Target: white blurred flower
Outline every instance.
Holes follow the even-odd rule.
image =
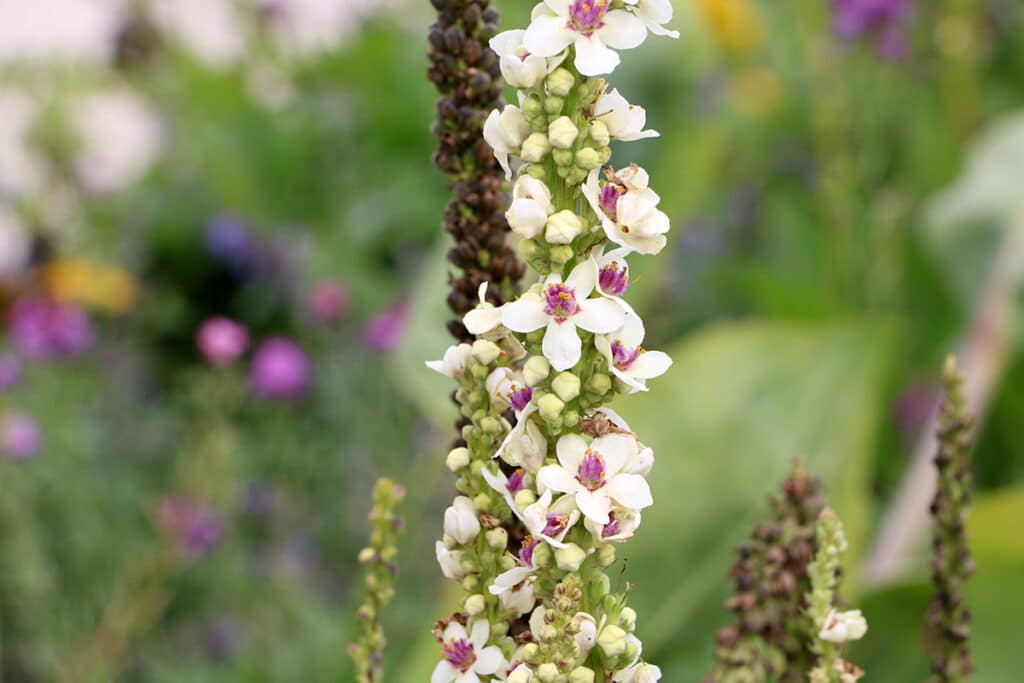
[[[841,643],[858,640],[864,636],[868,628],[867,623],[860,610],[855,610],[840,612],[833,609],[829,613],[819,634],[820,639],[835,643]]]
[[[246,41],[243,22],[231,0],[153,0],[150,9],[150,17],[157,28],[170,36],[199,61],[209,68],[220,69],[229,68],[239,61],[246,49]]]
[[[102,65],[111,61],[116,45],[116,39],[124,21],[123,0],[0,0],[0,63],[52,62],[75,63]]]
[[[374,10],[376,3],[371,0],[263,0],[261,8],[268,21],[271,33],[280,50],[287,56],[297,58],[308,58],[320,53],[335,50],[358,29],[367,16]]]
[[[17,90],[4,88],[0,93],[0,197],[30,194],[40,190],[44,182],[45,172],[43,161],[28,145],[28,137],[38,115],[38,106],[29,96]]]
[[[0,205],[0,279],[14,279],[20,275],[28,262],[31,249],[31,236],[29,232],[19,219],[4,207]]]
[[[146,173],[162,152],[165,142],[163,125],[157,113],[144,100],[127,90],[110,90],[89,94],[75,107],[73,126],[78,135],[79,148],[74,158],[74,169],[85,188],[91,193],[102,194],[120,191],[135,182]]]

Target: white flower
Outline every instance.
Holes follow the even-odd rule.
[[[493,457],[500,458],[505,462],[514,467],[523,467],[529,472],[536,472],[543,463],[547,454],[548,444],[541,429],[530,417],[539,410],[535,403],[529,403],[521,413],[517,413],[517,422],[496,451]]]
[[[594,106],[594,119],[602,122],[606,125],[609,134],[613,140],[632,141],[645,138],[657,137],[661,134],[653,130],[643,130],[646,123],[646,112],[643,107],[632,105],[619,93],[617,89],[613,90],[600,96]]]
[[[591,614],[584,612],[579,612],[574,615],[573,620],[577,627],[577,632],[576,639],[580,648],[581,656],[585,657],[596,644],[597,640],[598,628],[595,618]]]
[[[85,188],[92,193],[103,194],[119,191],[137,181],[149,168],[163,150],[165,140],[163,126],[156,112],[143,100],[127,90],[113,90],[93,93],[84,98],[75,109],[74,127],[78,137],[79,146],[74,159],[74,168]]]
[[[479,286],[478,294],[480,303],[463,317],[463,323],[469,333],[475,335],[481,335],[491,332],[500,325],[503,311],[503,307],[497,307],[486,301],[486,292],[489,284],[485,282]]]
[[[521,146],[531,132],[530,127],[525,115],[519,108],[512,105],[506,105],[502,111],[495,109],[488,116],[483,127],[483,136],[485,140],[491,147],[497,160],[506,173],[506,179],[511,179],[511,169],[508,158],[509,154],[518,154]]]
[[[571,45],[575,46],[575,64],[580,73],[586,76],[595,76],[612,72],[621,60],[614,49],[629,49],[637,47],[644,41],[647,31],[642,19],[624,10],[607,11],[609,0],[545,0],[534,8],[531,21],[522,43],[531,53],[548,57],[559,54]]]
[[[613,178],[627,190],[635,190],[644,189],[649,187],[649,175],[646,170],[632,162],[630,165],[615,172]]]
[[[535,604],[534,579],[533,575],[536,571],[537,567],[534,562],[534,550],[540,542],[529,538],[522,544],[516,566],[495,577],[494,584],[489,587],[489,592],[498,597],[502,605],[506,609],[519,615],[524,614],[532,610]]]
[[[567,545],[562,541],[568,532],[580,518],[580,513],[575,504],[572,496],[562,496],[552,504],[553,493],[550,489],[542,494],[541,498],[526,508],[518,515],[533,537],[542,539],[554,548],[563,548]]]
[[[626,509],[640,510],[651,505],[653,501],[648,483],[642,476],[622,471],[631,453],[637,449],[636,440],[631,435],[611,434],[596,439],[589,445],[580,435],[568,434],[560,438],[556,446],[556,452],[559,464],[546,466],[538,472],[537,479],[540,485],[552,490],[572,495],[580,512],[595,523],[605,526],[611,522],[610,513],[615,503]]]
[[[658,351],[648,351],[641,346],[645,335],[643,323],[639,316],[632,314],[627,314],[623,327],[616,332],[606,335],[600,335],[595,338],[595,346],[608,363],[609,370],[618,378],[632,388],[633,392],[647,390],[646,380],[660,376],[666,372],[672,364],[672,360],[665,353]]]
[[[29,261],[31,249],[31,235],[19,219],[0,203],[0,280],[19,278]]]
[[[472,500],[465,496],[458,496],[453,500],[453,505],[447,508],[444,514],[444,532],[462,544],[467,544],[477,537],[481,529],[476,508]]]
[[[509,683],[531,683],[533,680],[533,673],[525,663],[519,663],[512,669],[507,672],[504,679]],[[502,680],[501,675],[498,680]]]
[[[584,518],[584,525],[591,533],[595,543],[600,544],[628,541],[633,536],[641,521],[641,515],[639,511],[626,509],[620,506],[614,506],[609,513],[609,523],[601,525],[589,518]]]
[[[504,474],[499,467],[496,471],[492,471],[489,467],[484,466],[481,473],[486,482],[494,490],[500,494],[508,505],[511,510],[515,511],[516,507],[514,499],[517,493],[525,488],[526,473],[522,468],[518,469],[509,477]]]
[[[455,621],[449,622],[442,636],[442,659],[433,672],[430,683],[479,683],[480,675],[489,676],[506,667],[506,660],[497,646],[486,646],[490,636],[490,626],[487,620],[477,620],[470,625],[469,634],[462,625]]]
[[[104,65],[110,61],[116,48],[117,36],[125,21],[124,4],[118,0],[32,0],[0,2],[0,64],[14,62],[62,62],[70,64],[82,63],[94,65]]]
[[[656,208],[661,198],[650,188],[627,189],[621,185],[610,182],[600,186],[598,169],[593,169],[582,189],[584,195],[599,218],[608,240],[641,254],[657,254],[665,245],[667,240],[664,234],[670,230],[670,221],[667,215]]]
[[[32,149],[29,143],[32,130],[36,123],[39,107],[30,97],[20,90],[0,88],[0,139],[0,196],[36,193],[42,188],[45,177],[45,167],[43,158]],[[19,7],[24,3],[16,3]]]
[[[442,541],[436,541],[435,546],[435,551],[437,560],[443,574],[447,578],[451,580],[460,581],[465,577],[465,573],[462,568],[461,564],[464,553],[459,550],[451,550],[446,547]]]
[[[867,623],[860,610],[838,612],[834,609],[829,612],[819,636],[823,640],[834,643],[841,643],[858,640],[864,636],[868,628]]]
[[[513,87],[527,89],[536,87],[543,81],[548,72],[548,61],[545,57],[531,53],[523,44],[525,30],[509,30],[498,34],[489,41],[490,48],[499,56],[501,72],[506,82]]]
[[[513,198],[509,209],[505,215],[511,230],[525,238],[535,238],[544,228],[548,218],[554,211],[550,189],[542,181],[527,175],[519,177],[513,187],[512,194]]]
[[[628,5],[634,5],[637,9],[637,14],[651,33],[678,39],[679,31],[665,29],[663,25],[671,21],[673,14],[673,8],[670,0],[623,0]]]
[[[655,683],[661,679],[662,673],[659,667],[639,661],[624,669],[618,672],[613,679],[614,683]]]
[[[508,367],[499,367],[490,373],[485,383],[493,404],[503,408],[512,407],[517,414],[523,412],[532,399],[534,389],[526,384],[522,377]]]
[[[542,347],[543,352],[557,372],[572,368],[580,360],[582,345],[576,326],[596,334],[604,334],[619,328],[625,319],[625,313],[619,304],[605,297],[589,298],[595,289],[597,281],[597,266],[591,258],[575,267],[564,282],[560,276],[553,273],[546,279],[540,296],[526,294],[518,300],[507,305],[502,316],[502,323],[511,330],[522,333],[528,333],[546,326]]]
[[[239,60],[246,48],[243,22],[233,3],[227,0],[156,0],[150,6],[150,16],[157,28],[171,35],[208,68],[221,69],[229,67]]]
[[[536,603],[535,583],[536,578],[531,576],[516,585],[512,588],[498,595],[499,602],[505,610],[516,616],[520,616],[529,612],[533,609]]]
[[[453,379],[460,380],[468,363],[472,356],[472,347],[468,344],[463,343],[451,346],[447,349],[442,359],[438,361],[429,361],[425,363],[427,367]]]

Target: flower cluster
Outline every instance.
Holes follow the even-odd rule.
[[[507,222],[519,239],[519,253],[539,277],[517,300],[498,305],[487,299],[487,282],[480,285],[479,303],[461,321],[475,340],[450,347],[442,360],[427,364],[458,382],[455,397],[466,420],[462,445],[449,452],[446,466],[459,475],[456,498],[444,515],[444,538],[435,545],[443,575],[460,583],[467,593],[461,611],[438,623],[435,632],[443,648],[431,683],[480,680],[648,683],[661,679],[660,669],[641,660],[635,612],[626,605],[629,590],[613,591],[606,570],[615,560],[617,544],[629,540],[640,525],[642,511],[654,502],[647,480],[655,455],[606,403],[617,393],[647,391],[647,381],[666,372],[672,361],[663,353],[644,349],[644,323],[624,298],[630,284],[628,258],[634,253],[655,254],[664,247],[670,224],[645,171],[634,164],[616,170],[608,165],[611,140],[629,141],[658,135],[645,128],[645,113],[600,79],[619,63],[618,51],[638,46],[649,33],[664,35],[673,10],[667,0],[548,0],[536,6],[528,29],[502,32],[490,41],[506,81],[519,88],[519,104],[491,112],[483,126],[484,137],[513,186]]]

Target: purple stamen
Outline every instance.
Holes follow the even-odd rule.
[[[610,522],[604,526],[602,532],[602,538],[605,538],[619,534],[621,531],[621,525],[616,517],[614,512],[609,513]]]
[[[520,491],[524,489],[524,470],[521,468],[517,468],[508,478],[507,489],[511,495],[515,496]]]
[[[467,672],[472,665],[476,661],[476,657],[473,645],[465,639],[453,639],[443,646],[442,653],[444,658],[453,666],[458,669],[463,673]]]
[[[614,184],[606,184],[601,189],[599,195],[598,202],[601,209],[610,219],[614,221],[617,215],[617,203],[620,196],[620,187]]]
[[[533,553],[539,542],[528,536],[523,541],[519,554],[519,559],[522,565],[529,567],[533,567]]]
[[[621,269],[617,261],[613,261],[600,269],[599,274],[599,284],[602,291],[611,296],[622,296],[627,290],[629,286],[628,273],[628,268],[623,264]]]
[[[509,400],[510,405],[515,412],[520,412],[526,408],[532,399],[534,391],[532,387],[527,386],[521,387],[515,384],[513,389],[510,393]]]
[[[588,449],[579,465],[577,477],[577,481],[590,491],[594,491],[599,489],[605,485],[605,466],[602,457],[595,451]]]
[[[545,313],[554,318],[556,322],[561,323],[580,311],[575,297],[574,290],[563,283],[556,283],[548,286],[544,292]]]
[[[569,516],[566,514],[550,513],[546,516],[547,524],[542,532],[543,536],[554,537],[564,531],[568,523]]]
[[[620,340],[616,340],[611,343],[612,360],[616,368],[624,371],[629,369],[641,354],[643,350],[641,346],[637,346],[633,348],[626,347]]]
[[[604,0],[577,0],[570,5],[569,12],[569,28],[577,31],[588,37],[596,30],[604,26],[604,19],[608,2]]]

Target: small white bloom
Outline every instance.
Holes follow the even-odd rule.
[[[478,294],[480,303],[463,317],[463,323],[469,333],[475,335],[483,335],[493,331],[500,325],[504,307],[496,307],[486,300],[486,294],[489,283],[485,282],[479,286]]]
[[[614,506],[609,513],[609,524],[599,524],[589,518],[584,518],[584,526],[592,534],[595,544],[601,544],[627,541],[633,536],[641,521],[641,515],[639,511],[626,509],[619,506]]]
[[[619,328],[625,319],[625,313],[619,304],[605,297],[589,298],[597,285],[597,267],[593,260],[589,259],[575,267],[564,282],[559,275],[552,273],[545,282],[540,296],[525,295],[505,308],[501,320],[506,327],[517,332],[528,333],[546,326],[542,347],[543,352],[556,370],[561,371],[569,369],[579,361],[583,348],[576,327],[598,334],[605,334]]]
[[[579,235],[583,232],[583,223],[574,211],[566,209],[552,214],[547,220],[545,230],[545,239],[551,244],[569,244]]]
[[[517,413],[522,412],[531,401],[533,393],[533,389],[525,383],[520,375],[508,367],[499,367],[492,371],[485,382],[492,403],[502,408],[512,407]]]
[[[556,549],[565,547],[563,540],[568,532],[580,518],[580,513],[575,504],[572,496],[562,496],[552,504],[553,492],[547,489],[535,503],[527,507],[519,516],[528,530],[534,538],[540,538]]]
[[[126,18],[124,3],[114,0],[32,0],[28,2],[7,1],[0,4],[0,64],[34,62],[61,62],[65,64],[84,64],[103,67],[107,65],[114,54],[118,34]]]
[[[607,11],[609,0],[545,0],[534,8],[531,22],[523,39],[523,44],[531,53],[546,56],[553,56],[562,52],[571,45],[575,46],[575,64],[580,73],[586,76],[595,76],[612,72],[621,60],[614,50],[630,49],[639,46],[645,38],[647,31],[642,19],[624,10]]]
[[[662,678],[662,673],[659,667],[638,661],[629,667],[617,673],[613,679],[614,683],[657,683]]]
[[[600,96],[594,106],[594,119],[603,122],[606,126],[611,139],[623,141],[632,141],[645,138],[657,137],[661,134],[654,130],[643,130],[646,123],[646,112],[643,107],[632,105],[621,95],[617,89],[613,90]]]
[[[522,412],[517,414],[517,422],[492,457],[501,459],[513,467],[523,467],[529,472],[535,472],[542,465],[547,453],[547,442],[539,426],[530,418],[539,411],[536,403],[529,403]]]
[[[500,111],[496,109],[489,114],[483,126],[483,136],[486,142],[491,146],[496,158],[506,174],[506,179],[511,179],[512,173],[508,158],[509,154],[518,154],[523,143],[530,134],[531,130],[526,116],[519,108],[512,105],[506,105],[504,109]]]
[[[614,503],[629,510],[642,510],[653,503],[648,483],[642,476],[622,471],[631,453],[637,449],[636,439],[630,435],[610,434],[596,439],[588,445],[580,435],[568,434],[560,438],[556,446],[556,452],[559,464],[544,466],[537,474],[538,483],[543,487],[572,496],[583,515],[600,525],[611,524],[610,514]]]
[[[581,654],[584,658],[596,644],[598,628],[595,618],[591,614],[584,612],[579,612],[574,615],[574,621],[578,629],[576,639],[581,651]]]
[[[513,198],[509,209],[506,213],[506,218],[512,231],[526,238],[536,237],[544,228],[549,216],[554,212],[551,191],[544,182],[527,175],[519,177],[513,187],[512,194]]]
[[[649,31],[654,34],[679,39],[679,31],[665,29],[664,24],[668,23],[673,18],[673,8],[670,0],[623,0],[628,5],[637,7],[637,14],[644,23]]]
[[[490,626],[487,620],[482,619],[472,622],[469,626],[469,631],[456,621],[449,622],[442,636],[442,659],[433,672],[430,683],[478,683],[481,675],[490,676],[508,665],[498,646],[486,646],[490,636]]]
[[[458,380],[462,378],[467,364],[472,356],[472,347],[468,344],[463,343],[451,346],[447,349],[442,359],[438,361],[429,361],[425,363],[427,367],[448,377]]]
[[[493,470],[485,465],[481,472],[482,476],[491,488],[501,495],[511,510],[516,511],[515,497],[520,491],[524,490],[527,474],[522,468],[517,469],[509,478],[500,468]]]
[[[523,45],[525,30],[509,30],[498,34],[489,41],[490,48],[499,56],[501,72],[506,82],[514,87],[527,89],[536,87],[544,80],[548,71],[547,58],[533,54]]]
[[[460,550],[451,550],[446,547],[442,541],[435,542],[435,551],[438,563],[444,576],[451,580],[460,581],[465,577],[465,573],[462,569],[461,564],[464,553]]]
[[[467,544],[474,540],[481,530],[476,508],[472,500],[465,496],[458,496],[453,500],[453,505],[447,508],[444,514],[444,532],[462,544]]]
[[[0,204],[0,280],[18,278],[28,264],[31,250],[31,235],[22,223],[15,215]]]
[[[549,124],[548,131],[548,136],[551,146],[560,149],[570,149],[579,135],[579,131],[574,122],[567,116],[561,116]]]
[[[0,195],[14,195],[35,193],[42,189],[46,176],[44,159],[30,146],[31,132],[37,121],[39,107],[24,91],[5,88],[0,90],[0,140]]]
[[[868,628],[867,623],[860,610],[839,612],[833,609],[829,612],[818,638],[835,643],[841,643],[858,640],[864,636]]]
[[[239,60],[246,48],[243,22],[233,3],[226,0],[155,0],[150,6],[150,17],[158,29],[170,35],[205,66],[216,69],[228,68]]]
[[[671,229],[668,215],[656,208],[661,198],[650,188],[628,189],[620,184],[608,182],[602,186],[599,180],[599,169],[593,169],[582,189],[585,197],[601,221],[608,240],[633,251],[644,254],[656,254],[663,249],[667,241],[665,234]]]
[[[645,334],[643,323],[639,316],[631,313],[627,315],[622,328],[615,332],[607,335],[600,335],[595,338],[595,346],[608,363],[609,370],[618,378],[632,388],[633,392],[647,391],[646,380],[663,375],[672,366],[672,361],[667,354],[659,351],[647,351],[642,345]]]

